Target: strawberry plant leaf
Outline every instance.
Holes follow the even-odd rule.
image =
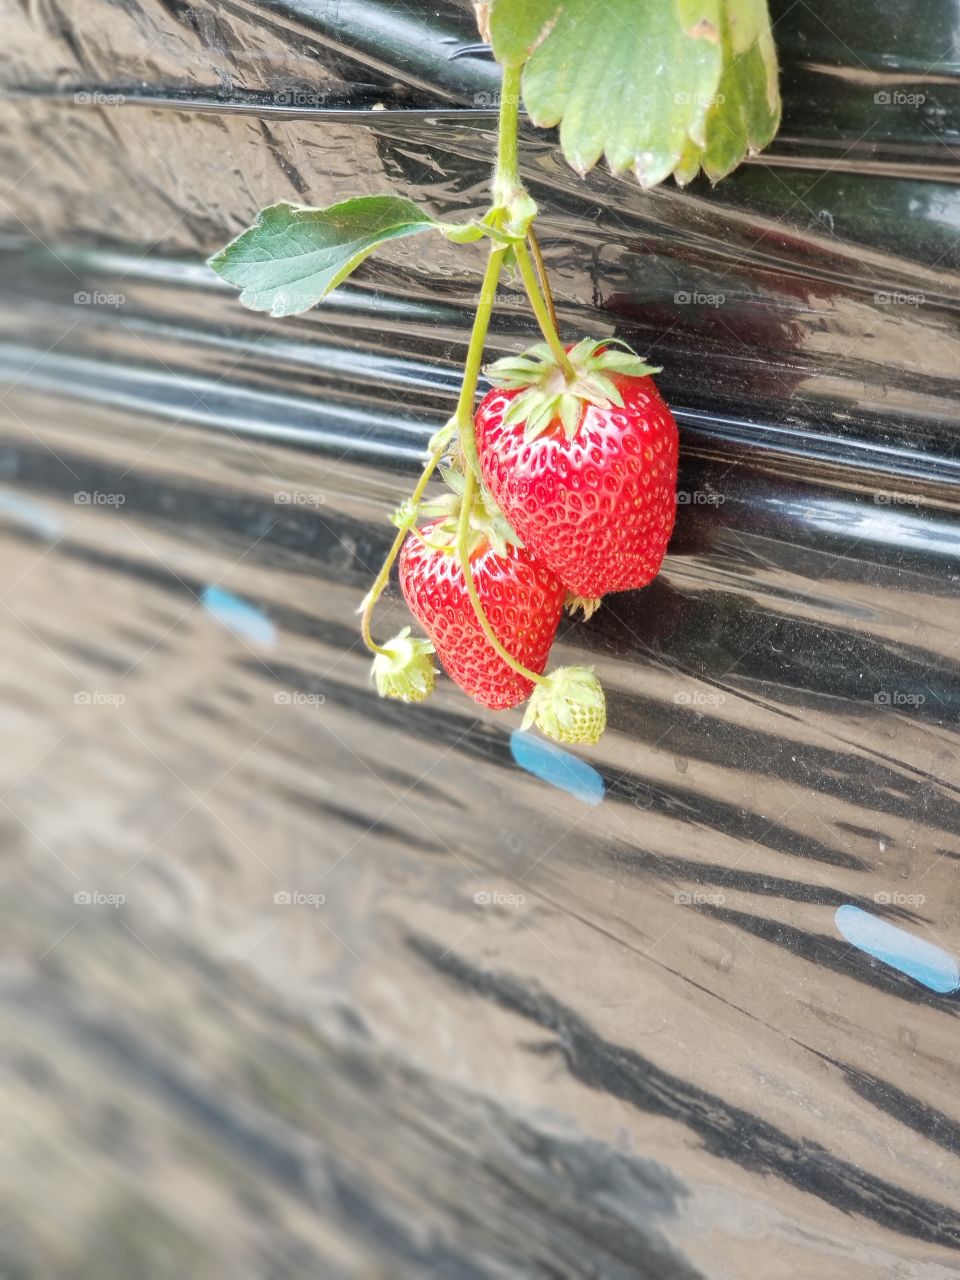
[[[522,83],[524,101],[532,120],[541,127],[559,125],[563,154],[574,169],[583,174],[605,156],[614,173],[633,167],[643,186],[653,185],[670,174],[689,136],[701,137],[708,105],[719,84],[722,58],[719,37],[719,0],[645,0],[608,0],[601,6],[594,0],[565,0],[557,9],[552,26],[525,66]]]
[[[255,223],[209,260],[209,265],[230,283],[241,290],[240,302],[252,310],[265,311],[276,317],[302,313],[317,304],[351,273],[384,242],[436,229],[455,238],[478,239],[483,233],[479,229],[455,226],[438,221],[409,200],[395,195],[353,198],[320,210],[282,202],[262,210]]]
[[[503,65],[517,65],[527,60],[538,44],[548,34],[563,0],[527,0],[522,5],[513,0],[494,0],[490,6],[489,29],[495,58]]]
[[[721,26],[724,67],[716,100],[709,110],[705,129],[706,141],[700,159],[703,169],[714,182],[736,168],[746,153],[755,154],[769,143],[777,131],[780,115],[776,53],[765,0],[738,0],[734,22],[730,0],[723,5]]]
[[[632,168],[643,187],[655,186],[675,170],[680,181],[687,181],[702,167],[714,181],[767,144],[777,130],[780,108],[776,61],[766,0],[606,0],[601,6],[594,0],[494,0],[490,25],[495,54],[503,62],[514,65],[528,55],[522,77],[523,101],[533,122],[545,127],[559,126],[562,151],[573,168],[584,174],[604,156],[614,173]]]
[[[539,391],[535,388],[530,388],[514,398],[504,416],[504,424],[508,425],[523,421],[531,409],[539,400]]]

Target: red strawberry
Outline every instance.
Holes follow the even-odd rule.
[[[432,640],[439,658],[450,677],[478,702],[493,709],[506,709],[525,701],[533,691],[533,683],[511,669],[494,650],[481,629],[467,592],[460,560],[452,548],[451,520],[435,519],[407,537],[399,558],[400,585],[408,607]],[[474,536],[470,559],[473,577],[485,613],[503,647],[523,665],[540,675],[543,671],[559,622],[566,593],[556,576],[523,549],[477,531]],[[439,545],[425,546],[421,537]]]
[[[577,596],[590,598],[647,585],[659,571],[675,520],[678,443],[677,425],[649,374],[653,371],[631,352],[610,349],[589,339],[569,351],[578,379],[569,386],[547,347],[541,344],[523,356],[497,362],[489,372],[497,386],[483,399],[476,414],[476,441],[484,482],[523,542]]]

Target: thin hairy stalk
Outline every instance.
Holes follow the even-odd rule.
[[[405,538],[407,530],[399,529],[376,579],[365,599],[362,616],[361,629],[364,644],[371,652],[383,654],[387,652],[372,639],[371,624],[373,610],[388,581],[391,570]],[[437,448],[429,457],[411,497],[411,503],[414,509],[421,499],[436,467],[446,451],[447,446],[443,445]]]
[[[504,68],[499,111],[497,160],[493,186],[495,206],[508,206],[516,196],[526,194],[519,173],[518,128],[520,99],[521,67]]]
[[[470,516],[476,492],[476,480],[472,472],[468,470],[458,523],[456,545],[468,595],[485,636],[492,647],[501,659],[516,672],[527,679],[539,684],[547,684],[546,677],[529,669],[512,656],[499,640],[486,616],[475,584],[470,558]]]
[[[466,470],[472,476],[476,455],[473,427],[473,407],[482,363],[483,351],[492,311],[495,294],[507,247],[498,245],[491,252],[483,279],[480,298],[469,343],[461,389],[453,420],[459,433],[461,447],[468,459],[475,460]],[[372,639],[371,624],[373,610],[389,579],[390,573],[406,536],[406,530],[399,530],[377,577],[364,602],[361,629],[365,645],[372,653],[386,652]],[[410,500],[414,508],[418,504],[437,465],[449,446],[445,443],[436,448],[428,460]]]
[[[554,330],[559,330],[559,325],[553,297],[546,268],[537,234],[532,223],[527,230],[527,239],[535,264],[540,288],[550,316]]]
[[[571,383],[575,381],[577,376],[551,318],[549,311],[541,293],[529,251],[524,243],[519,242],[514,245],[515,256],[526,292],[542,333],[565,377]]]

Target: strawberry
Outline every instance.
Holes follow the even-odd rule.
[[[613,592],[646,586],[659,571],[674,526],[679,433],[672,415],[649,375],[655,371],[630,352],[588,339],[568,351],[578,378],[569,385],[547,346],[540,344],[522,356],[498,361],[488,372],[496,387],[482,400],[476,415],[476,442],[484,482],[528,549],[551,569],[572,593],[586,601]]]
[[[495,710],[513,707],[530,697],[534,684],[510,668],[496,652],[482,631],[469,597],[460,561],[454,547],[455,519],[451,516],[429,521],[406,537],[399,558],[400,586],[409,609],[432,640],[437,656],[452,679],[479,703]],[[566,591],[556,576],[521,547],[498,511],[491,515],[489,501],[479,502],[471,522],[470,562],[474,581],[484,612],[502,646],[523,665],[539,675],[543,670],[560,620]]]

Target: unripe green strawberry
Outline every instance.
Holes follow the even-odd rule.
[[[550,673],[543,684],[537,685],[524,718],[523,727],[527,728],[534,723],[547,736],[558,742],[571,745],[593,745],[598,742],[606,727],[606,705],[602,687],[590,667],[561,667]]]

